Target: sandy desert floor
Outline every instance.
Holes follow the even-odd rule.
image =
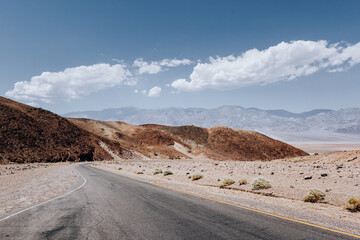
[[[33,205],[56,196],[70,188],[74,182],[75,177],[73,164],[59,163],[54,164],[35,163],[31,164],[22,164],[0,165],[0,217],[13,212],[19,209]]]
[[[305,151],[312,154],[315,153],[326,153],[344,151],[349,151],[356,150],[360,149],[360,143],[293,143],[290,145],[292,145]]]
[[[124,175],[141,179],[175,189],[233,202],[245,206],[298,219],[355,233],[360,235],[360,229],[357,225],[360,221],[360,212],[355,213],[345,210],[343,203],[350,196],[360,196],[360,151],[348,151],[346,152],[328,153],[288,159],[281,159],[269,162],[260,161],[250,162],[219,161],[207,160],[162,160],[112,161],[95,163],[96,167]],[[310,203],[302,201],[310,189],[317,189],[325,193],[325,199],[319,203]],[[270,181],[272,188],[261,190],[252,190],[251,181],[258,177],[262,177]],[[219,186],[225,178],[233,179],[235,183],[224,189],[220,189]],[[164,171],[171,171],[173,175],[164,176],[160,174],[154,175],[155,168]],[[201,180],[192,181],[190,177],[197,174],[203,176]],[[244,185],[239,184],[239,179],[246,179],[248,183]]]

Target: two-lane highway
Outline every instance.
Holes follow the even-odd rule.
[[[82,188],[68,195],[16,215],[6,220],[0,222],[0,239],[152,239],[281,239],[357,239],[353,237],[255,212],[186,194],[173,191],[160,187],[102,171],[85,165],[79,165],[78,169],[87,181]]]

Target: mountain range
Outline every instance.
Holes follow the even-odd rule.
[[[147,124],[151,123],[171,126],[194,125],[207,128],[216,126],[220,126],[257,131],[283,141],[300,143],[309,142],[360,142],[360,108],[350,108],[338,110],[322,109],[318,109],[301,113],[294,113],[284,110],[263,110],[256,108],[246,108],[238,106],[223,106],[211,109],[197,108],[186,108],[143,109],[130,107],[106,109],[101,111],[91,111],[73,112],[62,115],[65,117],[76,118],[87,118],[105,121],[121,121],[136,125]]]

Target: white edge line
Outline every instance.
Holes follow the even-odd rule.
[[[85,185],[87,181],[85,177],[77,170],[76,170],[80,176],[84,179],[84,181],[81,186],[80,186],[75,189],[63,194],[51,199],[45,201],[32,206],[24,209],[20,211],[16,212],[1,219],[0,218],[0,222],[1,222],[19,214],[29,210],[45,204],[53,201],[66,196],[80,189]]]

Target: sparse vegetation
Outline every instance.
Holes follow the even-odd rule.
[[[305,196],[304,201],[307,202],[311,202],[313,203],[318,202],[322,200],[324,200],[325,196],[325,194],[319,190],[313,189],[309,191],[309,193]]]
[[[267,189],[272,187],[269,181],[262,177],[257,177],[259,178],[255,178],[252,182],[252,189],[254,190]]]
[[[160,169],[155,169],[155,172],[154,170],[153,175],[155,175],[163,173],[164,172]]]
[[[344,202],[345,206],[345,210],[346,209],[352,212],[360,211],[360,198],[352,196],[350,197]]]
[[[171,171],[167,170],[163,172],[164,177],[165,176],[169,175],[173,175],[173,173]]]
[[[121,166],[120,168],[119,166],[118,170],[122,170]]]
[[[235,183],[235,181],[231,179],[227,178],[223,180],[223,182],[218,186],[221,188],[225,188],[223,187],[229,186]]]
[[[246,185],[247,184],[247,180],[245,179],[240,179],[239,182],[240,185]]]
[[[135,174],[142,174],[144,173],[140,171]]]
[[[203,175],[197,174],[195,175],[194,175],[191,177],[192,181],[198,180],[203,178]]]

